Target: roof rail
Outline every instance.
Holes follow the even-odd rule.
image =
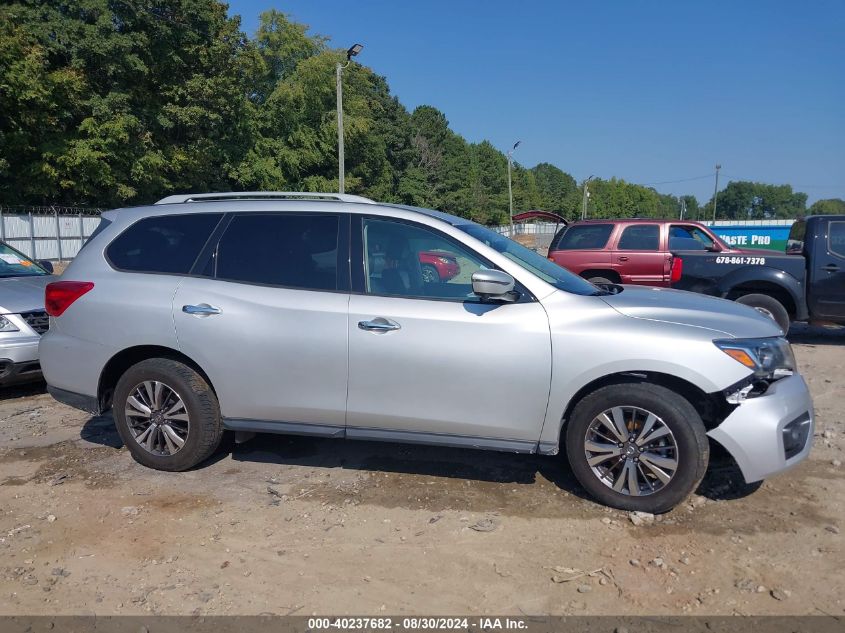
[[[233,200],[237,199],[246,200],[296,199],[305,200],[323,200],[373,204],[377,204],[372,199],[348,194],[308,192],[282,192],[252,191],[250,192],[232,192],[171,195],[156,202],[155,205],[184,203],[198,201],[210,201]]]

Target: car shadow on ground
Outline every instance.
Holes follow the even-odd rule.
[[[113,419],[110,415],[92,417],[86,421],[81,430],[80,437],[84,441],[104,446],[111,448],[118,449],[123,446],[123,441],[116,429]]]
[[[201,470],[230,456],[233,461],[369,472],[389,473],[485,482],[506,485],[536,485],[543,478],[560,489],[579,498],[593,502],[593,498],[582,488],[574,476],[564,455],[552,456],[517,454],[469,449],[383,442],[370,442],[288,435],[259,434],[243,444],[236,444],[232,433],[227,433],[218,452],[194,469]],[[712,500],[733,500],[752,494],[762,483],[745,484],[736,463],[723,449],[711,442],[711,465],[696,492]],[[85,441],[117,449],[124,446],[112,419],[109,415],[90,418],[83,427],[79,436]]]
[[[20,398],[31,397],[47,393],[46,388],[46,383],[42,381],[26,383],[0,387],[0,401]]]

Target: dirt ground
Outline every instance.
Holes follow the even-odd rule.
[[[845,332],[800,328],[791,335],[799,361],[815,397],[818,423],[810,460],[757,488],[743,485],[730,461],[715,461],[697,496],[649,525],[634,526],[627,513],[607,509],[587,500],[562,459],[398,445],[263,435],[222,452],[201,468],[180,475],[157,472],[138,466],[122,446],[109,418],[93,418],[52,401],[41,385],[0,393],[0,614],[579,614],[844,614],[843,538],[845,417]]]

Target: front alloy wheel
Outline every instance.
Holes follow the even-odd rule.
[[[670,482],[678,468],[678,447],[674,436],[668,426],[655,414],[642,408],[631,406],[619,406],[604,411],[594,418],[588,427],[584,441],[585,456],[596,477],[605,485],[617,492],[628,495],[637,496],[654,494]]]
[[[657,513],[667,511],[682,501],[694,490],[705,474],[709,458],[709,445],[702,419],[689,400],[677,392],[661,385],[644,382],[625,382],[601,387],[581,399],[574,407],[565,422],[566,453],[574,475],[585,489],[600,502],[619,509]]]

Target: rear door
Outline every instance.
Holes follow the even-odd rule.
[[[184,279],[178,289],[172,305],[180,349],[205,369],[217,393],[224,418],[254,427],[279,428],[278,422],[287,423],[290,431],[302,430],[327,435],[343,434],[347,381],[348,241],[348,217],[344,214],[285,212],[277,213],[232,213],[216,244],[207,249],[200,275]]]
[[[634,223],[624,227],[618,239],[615,249],[612,254],[614,271],[619,275],[623,284],[633,284],[663,286],[667,285],[666,269],[668,253],[661,249],[661,239],[660,224],[642,223]]]
[[[810,314],[815,317],[833,319],[838,321],[845,320],[845,220],[830,220],[824,219],[816,234],[805,239],[814,239],[810,265],[811,269],[811,278],[808,295]]]

